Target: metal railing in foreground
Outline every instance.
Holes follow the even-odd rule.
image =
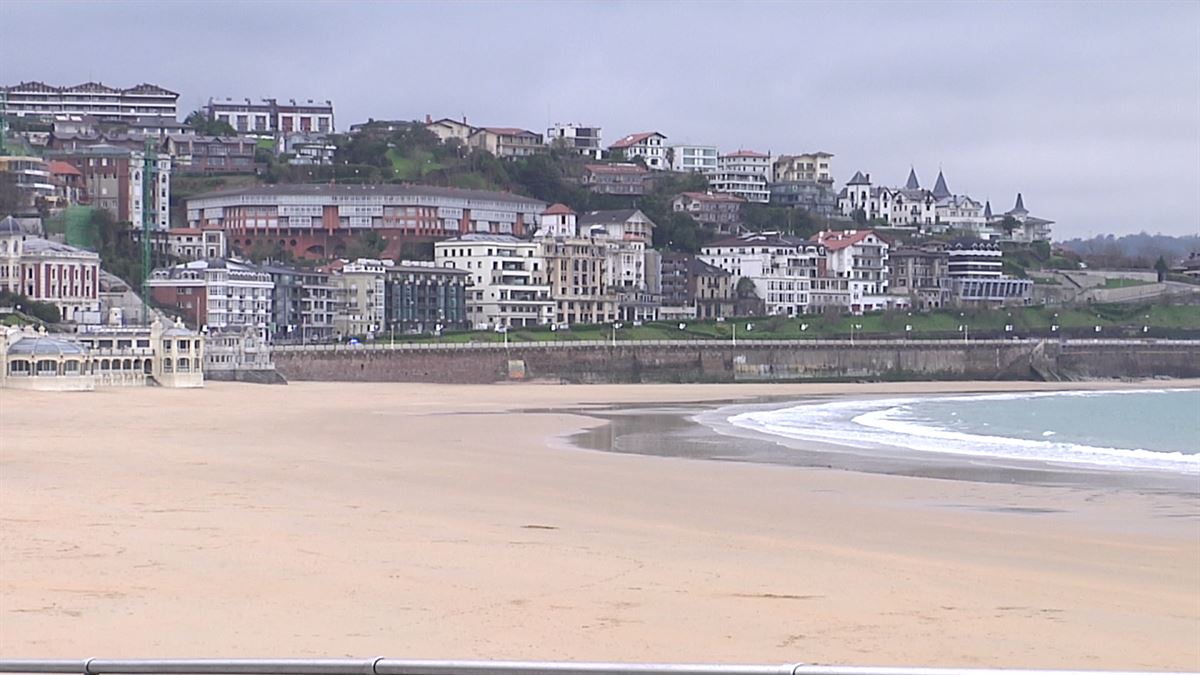
[[[28,660],[0,659],[0,673],[58,673],[80,675],[955,675],[1152,675],[1130,671],[996,669],[827,666],[801,664],[754,665],[537,662],[501,661],[443,661],[376,658],[372,659],[198,659],[129,660],[91,659],[63,660]]]

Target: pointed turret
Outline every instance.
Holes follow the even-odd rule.
[[[906,185],[906,189],[911,190],[915,190],[920,189],[919,181],[915,172],[915,168],[910,167],[910,173],[907,180]]]
[[[847,185],[866,185],[870,183],[869,178],[864,175],[861,171],[857,171]]]
[[[990,204],[990,200],[985,202],[985,206],[983,214],[985,221],[990,221],[992,218],[992,212]]]
[[[935,199],[944,199],[950,197],[951,193],[948,189],[943,173],[940,170],[932,194]]]
[[[1015,214],[1027,214],[1028,212],[1023,203],[1023,198],[1021,193],[1017,193],[1016,202],[1014,208],[1008,213]]]

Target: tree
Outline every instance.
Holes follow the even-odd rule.
[[[758,297],[755,285],[752,279],[745,277],[739,277],[736,288],[737,297],[740,299],[757,299]]]
[[[1166,281],[1170,268],[1168,264],[1163,256],[1159,256],[1154,266],[1157,273],[1157,279],[1159,283]]]
[[[347,248],[346,255],[348,259],[352,260],[362,258],[377,259],[383,254],[387,247],[387,242],[376,232],[372,230],[364,233],[358,236],[352,240]]]
[[[1021,223],[1017,219],[1010,215],[1006,215],[1000,223],[1001,227],[1005,232],[1010,238],[1015,230],[1021,227]]]
[[[856,224],[861,226],[866,224],[867,220],[866,214],[863,209],[859,208],[854,210],[851,214],[852,218]]]
[[[227,122],[210,117],[203,109],[197,109],[188,115],[185,119],[185,123],[193,128],[197,134],[211,136],[233,136],[237,135],[236,129]]]

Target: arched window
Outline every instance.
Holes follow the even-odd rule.
[[[169,373],[173,372],[172,364],[172,360],[169,358],[164,358],[163,363],[163,373]]]
[[[110,361],[107,359],[101,359],[99,367],[101,371],[106,371],[110,370]]]
[[[80,362],[76,360],[66,360],[63,365],[63,370],[64,374],[74,375],[78,375],[80,370]]]
[[[15,360],[9,363],[9,373],[13,375],[30,375],[30,362],[26,360]]]
[[[190,360],[187,358],[180,358],[178,361],[178,368],[179,372],[190,372]]]
[[[143,364],[142,370],[144,374],[152,374],[153,363],[151,359],[146,359]]]
[[[123,361],[122,370],[132,370],[133,366],[131,359],[126,359]]]
[[[37,362],[37,367],[36,374],[40,376],[54,376],[58,374],[58,366],[57,361],[49,359],[45,359]]]

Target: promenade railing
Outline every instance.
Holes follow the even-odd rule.
[[[1139,671],[992,669],[904,667],[825,666],[800,663],[774,665],[742,665],[490,661],[442,661],[375,658],[371,659],[225,659],[111,660],[107,659],[37,660],[0,659],[0,673],[33,674],[49,673],[83,675],[956,675],[1151,675]]]

